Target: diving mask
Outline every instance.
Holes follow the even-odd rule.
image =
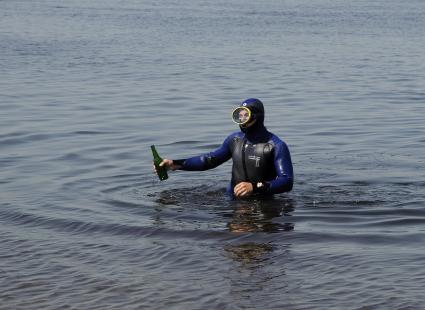
[[[235,123],[239,125],[244,125],[251,121],[251,110],[246,107],[240,106],[242,107],[238,107],[232,111],[232,118]]]

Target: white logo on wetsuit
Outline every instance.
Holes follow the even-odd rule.
[[[255,156],[248,156],[248,159],[253,160],[257,161],[256,162],[255,166],[258,167],[260,167],[260,161],[261,157]]]

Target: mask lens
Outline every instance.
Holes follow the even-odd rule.
[[[250,121],[251,116],[251,112],[248,108],[244,107],[239,107],[235,109],[232,114],[233,121],[238,124],[241,125],[245,124]]]

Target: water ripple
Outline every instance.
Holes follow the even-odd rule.
[[[314,1],[240,1],[198,2],[193,0],[171,1],[75,1],[60,5],[55,1],[20,1],[0,0],[0,102],[2,114],[0,124],[1,201],[0,206],[0,308],[11,309],[141,309],[206,309],[354,309],[361,308],[422,309],[422,285],[425,281],[423,243],[425,238],[423,125],[424,105],[424,6],[422,1]],[[230,178],[231,163],[203,172],[170,172],[170,179],[161,183],[151,171],[150,145],[155,144],[163,157],[182,158],[214,150],[237,126],[230,121],[230,110],[242,100],[253,95],[266,103],[266,126],[289,144],[295,171],[295,185],[292,193],[279,195],[272,200],[233,200],[224,193]]]

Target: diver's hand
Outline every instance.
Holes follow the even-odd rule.
[[[173,162],[173,160],[167,159],[163,159],[163,160],[160,164],[161,168],[163,166],[165,166],[167,170],[174,170],[172,171],[179,169],[180,167],[179,165],[175,165]],[[153,169],[156,173],[156,168],[153,162],[152,163]]]
[[[234,193],[236,197],[245,197],[251,195],[253,191],[253,185],[249,182],[239,182],[234,188]]]

